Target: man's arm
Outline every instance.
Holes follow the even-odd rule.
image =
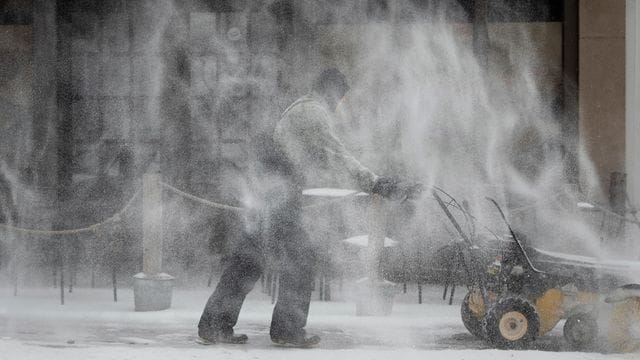
[[[332,164],[336,164],[342,169],[336,169],[345,171],[356,180],[361,190],[367,192],[371,192],[378,177],[373,172],[363,165],[350,153],[328,125],[328,116],[323,109],[317,108],[309,118],[306,131],[310,132],[306,138],[313,140],[312,146],[324,153]]]

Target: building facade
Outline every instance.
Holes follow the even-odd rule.
[[[132,196],[142,174],[153,169],[161,172],[165,181],[203,198],[224,199],[223,175],[229,168],[242,169],[251,158],[253,140],[271,129],[286,105],[306,91],[312,75],[325,66],[343,66],[353,75],[352,34],[366,34],[372,21],[398,27],[429,20],[429,15],[437,12],[471,43],[484,67],[509,78],[505,55],[494,43],[510,47],[523,39],[516,35],[526,31],[537,52],[533,76],[539,79],[563,134],[569,183],[579,184],[584,174],[596,174],[604,194],[609,192],[612,173],[628,173],[627,184],[633,205],[640,201],[637,162],[632,155],[637,151],[636,70],[637,8],[634,0],[495,1],[485,0],[435,0],[320,2],[285,0],[261,1],[75,0],[71,1],[13,0],[3,2],[0,20],[0,66],[1,70],[3,172],[12,181],[23,226],[47,228],[79,227],[98,222],[121,207]],[[580,168],[581,148],[593,161],[593,169]],[[168,220],[169,236],[179,237],[181,226]],[[182,255],[190,262],[196,249]],[[610,199],[604,195],[596,200],[605,203]]]

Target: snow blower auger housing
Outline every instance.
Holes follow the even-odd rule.
[[[550,332],[563,319],[567,319],[563,329],[565,341],[575,350],[595,350],[598,345],[604,343],[607,350],[617,352],[630,352],[640,350],[640,284],[623,285],[621,271],[623,265],[611,262],[604,264],[590,258],[549,252],[530,247],[524,246],[509,224],[502,210],[495,200],[487,199],[496,207],[508,230],[507,236],[499,236],[491,231],[492,238],[483,238],[470,231],[465,232],[451,210],[461,214],[466,222],[476,222],[475,218],[452,197],[437,187],[431,192],[460,238],[441,249],[447,260],[450,274],[458,274],[467,285],[468,291],[461,304],[461,318],[468,331],[476,337],[484,339],[494,347],[504,349],[527,349],[537,338]],[[640,263],[632,263],[637,267],[640,271]],[[600,333],[600,329],[606,329],[606,333]]]

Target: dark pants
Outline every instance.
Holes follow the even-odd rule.
[[[259,218],[260,226],[256,226],[254,230],[247,231],[242,240],[227,263],[216,289],[207,302],[199,323],[199,330],[230,333],[237,322],[238,316],[245,297],[253,288],[265,268],[266,258],[276,258],[280,274],[280,281],[278,299],[273,313],[270,332],[272,338],[286,338],[301,334],[306,323],[309,309],[310,299],[314,286],[316,251],[302,225],[301,217],[300,194],[277,208],[267,211]]]

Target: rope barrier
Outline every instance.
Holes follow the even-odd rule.
[[[134,202],[137,197],[142,193],[141,189],[138,189],[124,207],[118,212],[101,222],[86,227],[73,229],[55,230],[28,229],[5,224],[0,224],[0,228],[11,231],[35,235],[70,235],[88,232],[94,232],[100,227],[110,223],[114,223],[121,220],[121,215],[127,212]],[[201,198],[183,191],[165,182],[160,182],[161,186],[181,196],[209,207],[235,212],[243,212],[248,210],[245,208],[215,202]],[[341,202],[355,197],[357,194],[351,194],[343,197],[339,199],[328,201],[318,204],[304,206],[305,209],[315,209]]]
[[[210,207],[219,209],[232,211],[237,212],[243,212],[248,210],[242,207],[238,207],[220,203],[215,202],[201,198],[178,189],[173,186],[168,184],[164,182],[159,183],[167,189],[175,193],[191,200]],[[324,202],[319,204],[315,204],[309,205],[302,207],[305,209],[314,209],[319,208],[350,199],[359,196],[355,193],[337,199]]]
[[[623,215],[617,213],[601,205],[597,204],[591,204],[594,206],[594,210],[599,211],[613,218],[633,224],[640,226],[640,220],[634,219],[630,219]],[[558,198],[564,194],[562,193],[557,193],[550,198],[543,201],[536,202],[536,203],[512,209],[508,209],[511,214],[517,213],[534,208],[536,208],[544,204],[554,203],[558,203]]]
[[[541,206],[552,203],[556,203],[558,198],[563,195],[565,194],[561,192],[558,192],[550,197],[550,198],[539,201],[537,201],[532,204],[510,209],[508,209],[509,214],[514,214],[528,210],[541,207]]]
[[[28,229],[5,224],[0,224],[0,228],[11,231],[35,235],[70,235],[88,232],[94,232],[100,227],[110,223],[114,223],[121,220],[121,215],[127,212],[137,198],[141,193],[143,189],[138,189],[121,210],[103,221],[86,227],[73,229],[55,230]],[[248,210],[245,208],[215,202],[195,196],[179,189],[165,182],[160,182],[161,186],[170,191],[183,197],[209,207],[235,212],[243,212]],[[320,208],[355,198],[359,194],[355,193],[336,199],[317,204],[308,205],[303,207],[305,209],[315,209]],[[508,210],[513,214],[537,207],[545,203],[550,203],[556,201],[558,197],[563,194],[559,193],[544,201]],[[640,226],[640,221],[627,218],[601,206],[596,206],[597,209],[615,218]]]
[[[121,210],[110,217],[99,223],[93,224],[89,226],[81,228],[60,230],[51,230],[29,229],[17,227],[5,224],[0,224],[0,227],[5,229],[11,231],[35,235],[70,235],[88,232],[95,232],[100,227],[110,223],[114,223],[121,220],[121,215],[125,213],[132,205],[134,201],[141,193],[141,189],[139,189]]]
[[[640,226],[640,221],[634,219],[630,219],[625,216],[624,216],[597,204],[593,204],[595,209],[604,213],[616,219]]]
[[[242,212],[248,210],[241,207],[237,207],[229,205],[214,202],[204,199],[200,198],[194,195],[187,193],[172,186],[164,182],[159,183],[167,189],[175,193],[191,200],[213,208],[221,209],[226,210],[237,212]]]
[[[101,224],[96,224],[83,228],[72,229],[62,230],[48,230],[30,229],[22,228],[4,224],[0,224],[0,228],[11,231],[35,235],[68,235],[81,233],[88,232],[92,232]]]

